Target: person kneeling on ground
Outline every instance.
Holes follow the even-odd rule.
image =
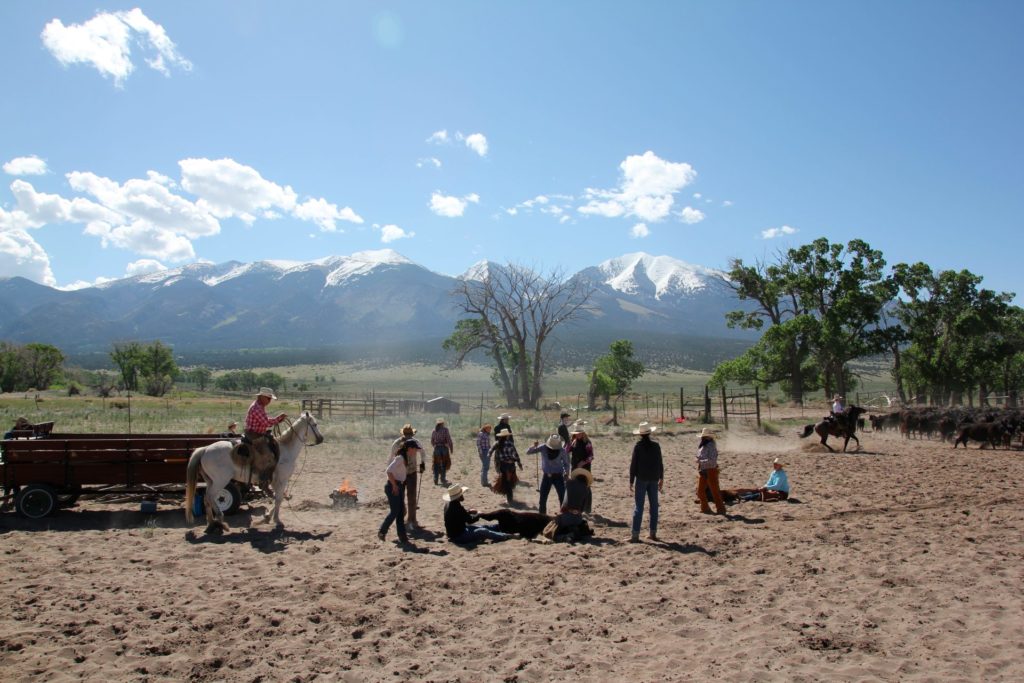
[[[463,505],[464,494],[468,487],[455,484],[448,488],[442,498],[445,502],[444,515],[445,528],[449,541],[458,544],[471,543],[488,539],[495,541],[503,541],[509,539],[511,535],[498,531],[498,524],[490,525],[475,524],[480,519],[476,510],[467,510]]]
[[[790,487],[787,474],[784,469],[785,465],[780,458],[775,458],[773,462],[773,471],[764,486],[758,489],[740,489],[735,492],[740,500],[748,501],[759,500],[766,502],[788,500]]]
[[[580,540],[585,537],[593,535],[593,531],[583,518],[583,509],[590,496],[590,490],[593,480],[593,476],[590,471],[582,468],[576,468],[570,474],[570,479],[566,486],[566,492],[565,499],[560,512],[544,530],[544,536],[552,540]]]

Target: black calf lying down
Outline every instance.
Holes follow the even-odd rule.
[[[525,538],[532,539],[541,534],[545,527],[553,518],[549,515],[532,512],[520,512],[507,509],[500,509],[489,512],[480,513],[479,517],[485,520],[498,522],[500,531],[512,534],[518,534]]]

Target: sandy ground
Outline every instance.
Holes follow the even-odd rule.
[[[517,540],[465,549],[444,541],[439,488],[426,484],[420,519],[428,529],[409,550],[375,538],[385,507],[382,491],[385,442],[331,442],[308,450],[283,515],[283,532],[257,524],[261,503],[229,519],[233,532],[219,539],[186,528],[179,501],[162,502],[157,514],[143,514],[136,503],[108,504],[87,501],[46,521],[28,522],[7,511],[0,516],[0,676],[5,680],[444,681],[655,680],[1024,680],[1024,455],[1018,450],[964,450],[934,441],[904,441],[896,434],[864,434],[860,454],[830,455],[787,430],[783,437],[758,436],[735,429],[720,439],[723,488],[762,485],[777,454],[786,457],[795,500],[787,503],[745,503],[731,507],[729,518],[700,515],[694,501],[694,434],[661,437],[668,468],[658,543],[626,544],[632,507],[626,472],[632,439],[596,437],[594,540],[575,545]],[[453,478],[478,484],[478,463],[469,440],[459,441]],[[345,478],[360,489],[360,505],[353,509],[332,509],[327,494]],[[476,488],[466,494],[470,507],[499,508],[499,497]],[[532,455],[517,497],[536,505]]]

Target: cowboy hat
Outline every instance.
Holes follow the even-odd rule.
[[[412,425],[407,423],[402,427],[401,434],[403,436],[411,436],[416,433],[416,429],[411,426]]]
[[[446,502],[450,502],[460,500],[463,496],[464,492],[468,490],[470,487],[454,484],[447,489],[445,494],[442,495],[442,499]]]
[[[506,437],[511,436],[511,431],[507,430],[509,429],[504,429],[499,430],[495,435],[497,437]]]
[[[563,410],[560,414],[561,419],[562,418],[571,416],[571,413]]]
[[[781,458],[776,457],[773,461],[773,465],[778,465],[783,467],[787,466],[786,465]]]
[[[580,476],[585,477],[588,488],[592,485],[593,481],[593,477],[592,473],[588,470],[583,468],[578,468],[570,471],[570,479],[575,479]]]
[[[502,414],[498,416],[498,421],[511,419],[512,415],[508,413],[502,413]]]
[[[443,417],[441,418],[437,418],[436,423],[438,425],[443,424],[445,423],[445,419]]]
[[[278,398],[274,394],[272,389],[268,387],[261,387],[257,395],[258,396],[264,396],[273,399]]]
[[[844,398],[842,395],[836,394],[833,397],[833,401],[838,400],[843,400]]]
[[[703,438],[709,438],[714,440],[716,436],[714,431],[706,427],[701,430],[700,437]]]
[[[561,449],[562,445],[561,438],[557,434],[553,434],[547,439],[546,444],[549,449]]]
[[[573,425],[571,430],[571,434],[587,433],[585,428],[586,422],[582,420],[577,420]]]
[[[657,430],[657,426],[651,425],[648,421],[644,421],[639,424],[637,429],[633,431],[633,435],[645,435],[650,434]]]

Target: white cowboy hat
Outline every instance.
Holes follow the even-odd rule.
[[[778,465],[784,467],[787,465],[781,460],[783,459],[776,457],[773,461],[773,465]]]
[[[586,422],[582,420],[577,420],[573,425],[571,430],[571,434],[587,433],[585,428]]]
[[[588,488],[592,485],[593,481],[593,477],[592,473],[588,470],[584,468],[578,468],[570,471],[570,479],[575,479],[580,476],[585,476]]]
[[[639,423],[637,430],[632,431],[634,435],[643,435],[650,434],[657,430],[657,426],[651,425],[649,422],[646,421]]]
[[[498,437],[504,437],[511,436],[511,432],[507,429],[502,429],[496,433],[495,436]]]
[[[264,396],[268,397],[272,399],[278,398],[274,394],[272,389],[268,387],[261,387],[257,395],[258,396]]]
[[[500,421],[504,419],[511,419],[512,415],[508,413],[503,413],[497,417],[498,421]]]
[[[553,434],[547,439],[546,444],[549,449],[561,449],[562,445],[561,438],[557,434]]]
[[[716,436],[714,431],[708,428],[703,428],[700,434],[700,438],[709,438],[714,440]]]
[[[445,494],[442,495],[442,499],[446,502],[450,502],[458,500],[462,498],[465,491],[469,490],[469,487],[456,484],[451,486],[447,489]]]

